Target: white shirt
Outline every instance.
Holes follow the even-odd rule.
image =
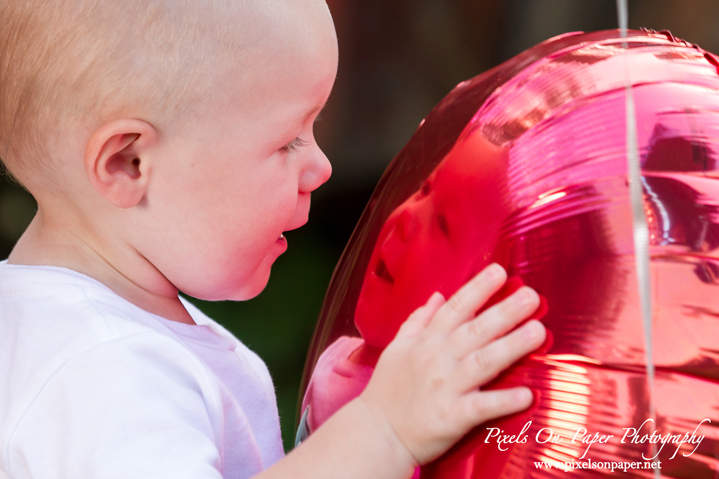
[[[197,325],[182,324],[153,315],[126,301],[99,282],[75,271],[60,267],[11,265],[0,261],[0,478],[84,479],[129,478],[215,479],[251,477],[281,459],[283,452],[275,394],[269,373],[262,360],[217,323],[206,316],[190,303],[181,299]]]

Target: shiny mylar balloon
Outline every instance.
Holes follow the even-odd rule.
[[[512,279],[495,301],[525,283],[541,293],[545,307],[536,313],[550,333],[544,346],[501,374],[487,388],[527,385],[535,392],[535,402],[527,411],[480,425],[443,457],[414,474],[424,478],[499,478],[593,476],[621,472],[631,477],[719,478],[719,77],[716,57],[665,32],[631,31],[625,49],[616,30],[584,34],[568,34],[540,44],[492,70],[457,86],[428,116],[388,168],[371,199],[336,270],[323,307],[306,367],[305,423],[310,432],[364,388],[380,351],[389,343],[406,317],[437,289],[447,297],[481,268],[494,261],[504,265]],[[625,85],[632,84],[642,176],[643,204],[649,229],[650,281],[653,315],[652,336],[645,338],[640,310],[627,162]],[[654,378],[648,375],[647,339],[651,340]]]

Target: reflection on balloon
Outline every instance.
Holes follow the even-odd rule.
[[[437,290],[448,296],[489,262],[500,262],[514,279],[495,300],[525,282],[544,297],[544,307],[536,313],[550,333],[544,347],[519,361],[486,387],[494,389],[527,384],[536,394],[529,410],[480,425],[439,460],[420,469],[421,478],[565,477],[572,462],[638,462],[626,475],[651,478],[655,471],[643,469],[646,458],[660,460],[662,477],[711,478],[719,474],[719,175],[719,78],[715,56],[664,33],[631,31],[624,51],[617,31],[563,35],[538,45],[490,71],[457,86],[425,120],[385,172],[343,255],[327,294],[306,366],[304,410],[309,405],[308,427],[313,430],[365,387],[377,358],[407,316]],[[657,372],[652,389],[647,382],[645,343],[638,296],[626,161],[625,88],[630,77],[636,110],[645,212],[649,227],[653,305],[652,360]],[[612,473],[607,469],[570,469],[576,477]],[[539,462],[554,462],[564,468],[545,469]],[[653,389],[654,418],[649,408]]]

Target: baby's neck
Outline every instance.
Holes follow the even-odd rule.
[[[102,283],[118,295],[144,310],[167,319],[187,324],[196,324],[180,300],[177,289],[155,268],[145,258],[136,258],[132,251],[123,250],[121,246],[114,246],[96,241],[79,225],[69,228],[66,224],[61,227],[43,220],[43,216],[39,210],[35,217],[13,249],[8,259],[8,263],[22,265],[40,265],[64,267],[86,275]],[[136,278],[143,278],[140,283]]]

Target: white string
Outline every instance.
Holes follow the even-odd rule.
[[[649,413],[652,420],[651,426],[653,431],[656,425],[656,419],[654,399],[654,384],[655,370],[653,361],[652,320],[653,316],[651,292],[650,262],[649,249],[649,232],[644,207],[642,181],[638,146],[636,118],[628,56],[625,53],[626,101],[626,146],[630,195],[633,217],[633,229],[635,256],[635,262],[642,319],[643,321],[645,345],[647,382],[649,397]],[[619,25],[623,49],[628,49],[627,35],[628,19],[628,11],[627,0],[617,0],[617,6]],[[654,457],[656,453],[656,444],[650,444],[650,457]],[[659,479],[661,475],[659,469],[654,469],[654,478]]]

